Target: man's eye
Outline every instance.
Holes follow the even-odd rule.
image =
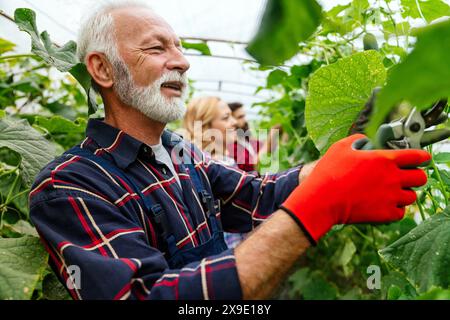
[[[155,51],[162,51],[165,49],[161,46],[154,46],[156,47],[151,47],[146,50]]]

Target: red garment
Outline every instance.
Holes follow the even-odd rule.
[[[257,170],[257,156],[262,144],[259,140],[250,138],[245,140],[246,141],[240,140],[235,142],[229,145],[228,148],[229,156],[234,159],[240,169],[248,172]]]

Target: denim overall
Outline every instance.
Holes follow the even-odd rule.
[[[156,225],[159,235],[159,239],[163,241],[167,246],[167,254],[166,259],[170,268],[174,269],[178,269],[183,267],[189,263],[197,261],[209,256],[219,254],[228,248],[224,240],[223,233],[215,214],[216,210],[213,198],[206,189],[201,181],[200,177],[193,164],[185,164],[189,169],[189,174],[196,190],[205,207],[207,214],[206,214],[211,233],[211,238],[204,243],[189,249],[179,249],[176,245],[176,240],[171,226],[168,222],[166,213],[159,204],[155,203],[153,199],[151,199],[151,195],[145,197],[131,178],[126,176],[123,171],[116,166],[113,163],[102,158],[85,149],[75,146],[63,154],[66,156],[79,156],[91,160],[122,179],[127,183],[140,198],[144,204],[152,222]]]

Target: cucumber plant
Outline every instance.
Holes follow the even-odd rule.
[[[281,162],[282,169],[317,158],[327,150],[331,144],[348,135],[375,88],[380,87],[366,130],[367,135],[373,139],[377,127],[390,116],[398,116],[405,112],[405,106],[413,105],[421,109],[428,108],[433,101],[450,97],[450,68],[447,62],[449,58],[450,21],[444,19],[434,20],[450,15],[450,6],[443,1],[375,1],[359,0],[335,7],[318,15],[311,11],[318,27],[312,31],[310,22],[303,27],[300,18],[291,24],[300,29],[309,30],[309,36],[299,42],[289,41],[290,33],[265,24],[272,23],[268,18],[262,20],[261,30],[274,29],[270,41],[297,47],[296,56],[281,54],[280,60],[290,59],[290,67],[272,67],[266,86],[258,89],[273,92],[273,98],[260,104],[263,116],[271,115],[261,124],[269,126],[279,122],[292,138],[282,146],[281,154],[286,156]],[[450,232],[448,203],[450,195],[449,152],[435,152],[436,148],[448,148],[448,141],[427,149],[433,154],[433,160],[427,168],[428,184],[417,189],[418,199],[402,221],[384,226],[361,225],[335,228],[316,248],[312,248],[298,263],[298,269],[288,280],[280,293],[280,298],[329,299],[413,299],[448,298],[450,271],[450,249],[447,245]],[[379,267],[381,272],[380,287],[368,288],[367,281],[371,265]],[[255,58],[264,63],[259,54],[254,54]],[[309,9],[305,5],[302,15]],[[278,14],[272,10],[265,14]],[[439,126],[449,126],[448,122]]]

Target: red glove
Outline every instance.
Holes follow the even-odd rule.
[[[415,192],[409,188],[423,185],[427,182],[427,177],[424,171],[415,167],[431,159],[430,154],[424,151],[415,149],[399,150],[357,150],[352,146],[355,141],[366,137],[360,134],[356,134],[339,141],[333,145],[320,160],[310,175],[294,190],[280,208],[290,214],[315,243],[336,224],[368,223],[386,223],[402,219],[405,212],[405,206],[414,203],[417,197]]]

